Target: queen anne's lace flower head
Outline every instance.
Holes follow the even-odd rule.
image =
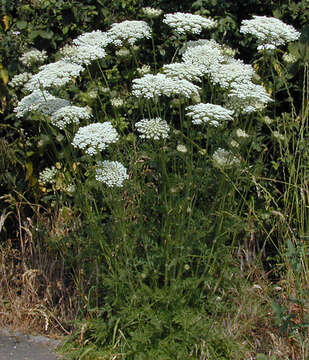
[[[56,62],[41,66],[40,70],[37,74],[33,75],[29,82],[25,86],[26,89],[32,91],[37,89],[55,87],[62,86],[71,81],[75,77],[79,76],[80,72],[84,69],[81,65],[68,62],[66,61],[60,60]]]
[[[36,49],[32,49],[22,55],[19,60],[26,66],[30,67],[31,65],[38,64],[42,64],[47,58],[47,54],[45,50],[41,51],[40,51]]]
[[[102,162],[98,162],[98,165],[96,169],[96,180],[104,183],[110,187],[120,187],[122,186],[124,181],[129,178],[126,168],[119,162],[106,160]]]
[[[168,96],[178,96],[182,97],[189,98],[194,95],[197,95],[199,89],[197,86],[186,80],[175,80],[166,76],[165,74],[159,74],[155,75],[147,74],[141,78],[133,80],[133,95],[144,98],[149,99],[161,96],[163,95]]]
[[[56,178],[58,171],[56,167],[54,166],[50,167],[52,168],[46,168],[42,171],[41,172],[39,176],[39,183],[43,185],[51,184],[55,184],[56,182]]]
[[[259,108],[263,107],[268,103],[273,101],[266,91],[264,87],[260,85],[257,85],[251,82],[243,82],[241,83],[233,83],[228,95],[229,97],[228,107],[240,112],[249,113],[257,111]]]
[[[165,14],[163,22],[165,23],[173,29],[176,33],[181,34],[189,33],[196,34],[200,34],[203,29],[207,29],[212,28],[216,26],[216,21],[212,19],[203,17],[199,15],[195,15],[190,13],[185,13],[177,12],[173,14]]]
[[[85,33],[79,36],[75,39],[73,41],[74,44],[78,46],[91,46],[106,47],[111,41],[110,37],[105,33],[99,30],[95,30],[95,31]]]
[[[142,67],[137,69],[138,74],[142,76],[151,72],[151,69],[149,65],[144,64]]]
[[[53,114],[53,113],[61,108],[69,105],[70,103],[69,101],[64,99],[58,98],[52,95],[46,91],[36,90],[30,94],[22,99],[14,110],[17,114],[17,117],[22,117],[25,113],[33,111],[38,111],[44,114],[49,115]]]
[[[181,63],[177,63],[167,64],[163,66],[163,72],[168,76],[172,78],[179,79],[184,79],[190,81],[195,81],[199,82],[201,81],[201,77],[203,77],[203,73],[200,68],[200,67],[193,64],[183,62]]]
[[[117,46],[122,46],[123,42],[127,42],[131,45],[134,45],[137,41],[141,39],[146,38],[146,39],[151,38],[151,29],[147,23],[143,21],[122,21],[124,22],[112,24],[111,29],[107,33],[112,43]]]
[[[186,110],[189,110],[186,115],[192,118],[192,123],[197,125],[200,124],[208,124],[212,125],[216,127],[220,125],[223,121],[233,120],[232,116],[233,112],[232,110],[229,110],[219,105],[212,104],[208,103],[202,103],[186,107]]]
[[[158,140],[161,138],[166,139],[164,138],[168,138],[168,134],[170,129],[166,121],[161,119],[162,118],[156,117],[158,118],[150,119],[143,119],[135,124],[136,129],[140,132],[140,137],[146,139],[151,139]]]
[[[92,45],[78,45],[80,46],[72,45],[65,45],[60,51],[63,57],[63,60],[67,62],[72,62],[81,65],[89,65],[92,61],[103,58],[107,55],[104,49],[98,46]]]
[[[14,76],[8,84],[12,87],[21,87],[28,81],[29,81],[32,76],[32,74],[27,72],[23,72],[25,73],[18,74]]]
[[[89,108],[70,105],[71,106],[66,106],[61,108],[53,113],[51,116],[51,123],[61,129],[65,128],[67,125],[72,124],[79,124],[80,120],[86,119],[84,120],[86,120],[90,119],[91,115]]]
[[[73,140],[72,145],[80,149],[85,150],[86,153],[90,155],[94,155],[98,152],[106,149],[109,144],[114,143],[118,140],[118,136],[117,132],[109,121],[102,123],[94,123],[80,128],[76,134]]]
[[[203,45],[191,46],[187,49],[183,55],[183,60],[185,63],[192,64],[198,67],[203,74],[208,74],[212,72],[215,72],[220,63],[221,63],[226,59],[222,53],[220,45],[213,40],[208,40],[207,42],[205,41]]]
[[[211,73],[211,79],[213,83],[218,85],[224,88],[230,88],[231,84],[251,81],[251,80],[255,73],[253,67],[248,64],[244,64],[241,60],[237,60],[233,59],[229,63],[221,64],[217,67],[215,71]]]
[[[213,159],[214,165],[220,168],[229,168],[240,164],[240,160],[237,158],[230,152],[221,148],[218,148],[213,155]]]
[[[240,32],[246,34],[250,34],[258,38],[258,44],[265,47],[259,49],[267,49],[267,47],[272,46],[273,48],[297,40],[301,34],[295,30],[293,26],[286,24],[280,20],[276,18],[272,17],[260,16],[253,16],[253,19],[249,20],[243,20],[241,25]]]
[[[159,17],[163,12],[161,9],[157,9],[150,7],[146,7],[142,8],[142,10],[143,13],[146,17],[151,18]]]

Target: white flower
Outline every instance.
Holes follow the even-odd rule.
[[[90,155],[94,155],[98,152],[106,149],[109,144],[114,143],[118,140],[118,135],[116,131],[110,122],[106,122],[102,123],[95,123],[79,128],[73,140],[72,145],[80,149],[85,150],[86,153]]]
[[[27,72],[23,72],[25,73],[18,74],[14,76],[8,84],[12,87],[22,87],[32,76],[32,74]]]
[[[103,58],[107,55],[106,54],[105,50],[99,46],[91,45],[78,45],[80,46],[72,45],[65,45],[60,51],[63,57],[63,60],[67,62],[72,62],[81,65],[89,65],[92,61]]]
[[[256,111],[268,103],[273,101],[267,93],[264,87],[260,85],[257,85],[251,82],[244,82],[242,83],[233,83],[230,91],[228,95],[229,97],[228,107],[229,107],[238,111],[248,113]]]
[[[151,38],[151,29],[147,23],[143,21],[124,21],[120,23],[116,23],[112,24],[111,29],[107,33],[112,43],[117,46],[122,46],[124,42],[128,42],[131,46],[137,41],[141,39],[146,38],[146,39]]]
[[[245,81],[251,81],[251,80],[255,73],[251,65],[245,64],[240,60],[233,59],[229,63],[225,64],[219,64],[215,71],[211,72],[211,79],[214,84],[218,84],[223,88],[228,88],[233,83],[241,83]]]
[[[177,12],[173,14],[165,14],[163,22],[165,23],[173,29],[176,33],[180,34],[191,33],[196,34],[200,34],[203,29],[207,29],[215,27],[217,25],[216,21],[210,18],[206,18],[199,15],[195,15],[190,13],[185,13]]]
[[[189,98],[193,95],[197,95],[199,88],[195,85],[186,80],[172,79],[168,77],[164,74],[150,75],[152,74],[146,74],[141,78],[133,80],[133,84],[132,91],[133,95],[139,97],[143,97],[149,99],[163,95],[168,96],[177,96]]]
[[[50,115],[59,109],[70,104],[71,103],[67,100],[55,97],[46,91],[36,90],[29,95],[25,97],[19,102],[17,106],[13,111],[17,113],[17,117],[22,117],[26,113],[32,111],[38,111],[44,113],[42,114]]]
[[[106,47],[111,41],[111,40],[107,34],[99,30],[95,30],[95,31],[85,33],[79,36],[75,39],[73,41],[74,44],[78,46],[91,46]]]
[[[42,64],[47,58],[46,50],[40,51],[36,49],[32,49],[22,55],[19,60],[26,66],[28,66],[28,67],[35,64]]]
[[[216,127],[221,123],[228,120],[233,120],[232,116],[233,111],[227,109],[219,105],[212,104],[208,103],[206,104],[202,103],[186,107],[186,110],[190,110],[186,115],[192,118],[192,124],[202,124],[204,123],[212,125]]]
[[[146,74],[151,72],[151,69],[149,65],[143,65],[142,67],[137,69],[138,74],[142,76]]]
[[[249,136],[245,131],[239,128],[236,130],[236,136],[240,138],[248,138]]]
[[[146,7],[142,8],[142,10],[143,13],[146,17],[151,18],[159,17],[163,12],[161,9],[157,9],[150,7]]]
[[[187,151],[188,151],[186,146],[182,144],[178,144],[176,148],[177,151],[183,153],[187,153]]]
[[[236,148],[240,147],[239,146],[239,143],[237,141],[233,140],[230,141],[230,146]]]
[[[65,128],[68,124],[79,124],[79,121],[83,119],[87,119],[86,120],[90,119],[91,115],[89,108],[75,106],[69,105],[71,106],[66,106],[61,108],[53,113],[51,116],[51,122],[56,126],[61,129]]]
[[[213,155],[213,159],[214,165],[220,168],[222,167],[222,168],[226,167],[227,168],[231,167],[235,165],[239,165],[240,164],[240,160],[237,158],[230,152],[221,148],[218,148]]]
[[[68,62],[66,61],[60,60],[56,62],[44,65],[39,68],[41,70],[36,74],[35,74],[25,86],[26,89],[31,91],[42,88],[45,89],[51,87],[58,86],[62,86],[71,81],[72,81],[72,78],[77,77],[83,69],[81,65]]]
[[[187,63],[193,64],[198,67],[199,67],[203,74],[208,74],[216,71],[220,63],[224,61],[225,57],[222,53],[220,45],[213,40],[209,40],[202,45],[191,46],[187,49],[183,55],[183,61]]]
[[[297,58],[293,55],[289,53],[284,53],[282,57],[285,62],[288,63],[295,63],[297,60]]]
[[[296,31],[293,26],[286,24],[280,20],[273,17],[259,16],[253,16],[253,19],[249,20],[243,20],[240,32],[246,34],[250,34],[257,37],[259,45],[265,45],[269,48],[269,45],[276,47],[283,45],[289,42],[297,40],[301,36],[300,32]]]
[[[110,187],[120,187],[122,186],[124,181],[129,178],[126,168],[119,162],[106,160],[102,162],[98,162],[98,165],[96,171],[96,180],[104,183]]]
[[[190,40],[185,44],[181,47],[178,53],[181,55],[182,55],[190,48],[194,48],[194,47],[203,45],[208,44],[210,40],[204,39],[200,39],[196,40]]]
[[[56,182],[56,176],[58,172],[57,168],[54,166],[50,167],[52,168],[46,168],[40,173],[39,178],[39,183],[41,183],[43,185],[51,184],[55,184]]]
[[[135,124],[136,129],[142,134],[140,136],[141,138],[158,140],[161,138],[166,139],[164,138],[168,138],[168,133],[170,129],[166,121],[161,119],[162,118],[156,117],[158,118],[150,119],[143,119]]]
[[[112,98],[111,101],[112,106],[117,108],[123,106],[124,102],[121,98]]]
[[[263,44],[258,46],[257,49],[259,52],[268,51],[272,51],[276,49],[276,46],[272,44],[270,44],[266,43],[268,44]]]
[[[203,73],[200,69],[200,67],[193,64],[183,62],[181,63],[177,63],[167,64],[163,66],[163,72],[170,77],[178,79],[184,79],[190,81],[195,81],[200,82],[203,75]]]

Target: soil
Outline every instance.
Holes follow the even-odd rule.
[[[29,335],[19,332],[14,332],[4,329],[0,329],[0,360],[58,360],[62,358],[58,355],[56,355],[55,349],[61,342],[57,340],[50,339],[44,336],[35,336]]]

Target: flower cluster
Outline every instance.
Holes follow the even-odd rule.
[[[78,76],[83,69],[81,65],[68,62],[67,61],[59,60],[59,61],[45,65],[41,66],[40,70],[37,74],[33,75],[29,82],[26,83],[25,88],[31,91],[42,88],[44,89],[49,88],[55,86],[62,86],[71,81],[73,77]]]
[[[141,78],[133,80],[133,89],[132,94],[138,97],[143,97],[147,99],[158,97],[163,95],[168,96],[179,96],[189,98],[193,95],[197,95],[199,89],[197,86],[186,80],[173,79],[168,77],[164,74],[150,75],[152,74],[147,74]]]
[[[189,33],[196,34],[200,34],[203,29],[207,29],[215,27],[217,25],[216,21],[210,18],[206,18],[199,15],[195,15],[190,13],[185,13],[177,12],[173,14],[165,14],[163,22],[165,23],[173,29],[176,33],[181,34]]]
[[[268,103],[273,101],[267,93],[265,89],[262,85],[257,85],[251,82],[244,82],[242,83],[233,83],[230,91],[228,95],[229,97],[229,101],[228,106],[235,110],[240,110],[245,113],[253,112],[264,107]]]
[[[26,66],[29,67],[33,65],[42,64],[47,58],[47,54],[45,50],[41,51],[40,51],[36,49],[32,49],[22,55],[19,60]]]
[[[217,84],[223,88],[229,88],[232,83],[241,83],[246,82],[250,82],[255,73],[253,68],[250,64],[245,64],[240,60],[231,59],[229,63],[221,64],[217,67],[215,71],[211,73],[211,79],[214,84]]]
[[[151,18],[159,17],[163,12],[161,9],[157,9],[150,7],[146,7],[142,8],[142,10],[143,13],[146,17]]]
[[[124,104],[124,103],[123,99],[122,99],[118,97],[119,98],[112,98],[111,101],[111,105],[116,108],[122,107]]]
[[[170,129],[166,121],[161,119],[162,118],[156,117],[158,118],[150,119],[143,119],[135,124],[136,129],[142,134],[140,136],[141,138],[158,140],[161,138],[166,139],[164,138],[168,138],[168,134]]]
[[[12,87],[22,87],[32,76],[32,74],[27,72],[23,72],[25,73],[18,74],[14,76],[8,84]]]
[[[60,51],[61,55],[63,56],[63,60],[67,62],[72,62],[81,65],[89,65],[92,61],[103,58],[106,56],[106,51],[102,48],[100,46],[90,45],[65,45]]]
[[[186,110],[190,110],[186,115],[192,118],[192,124],[208,124],[212,125],[216,127],[223,121],[233,120],[232,116],[233,112],[232,110],[229,110],[219,105],[212,104],[208,103],[207,104],[199,103],[199,104],[186,107]]]
[[[131,45],[134,45],[137,41],[141,39],[146,38],[146,39],[151,38],[151,29],[147,23],[143,21],[124,21],[120,23],[116,23],[112,24],[111,29],[107,33],[112,43],[117,46],[122,46],[123,42],[127,42]]]
[[[199,67],[200,71],[204,74],[214,73],[217,69],[220,63],[224,62],[224,56],[222,53],[220,45],[213,40],[209,40],[204,42],[204,44],[195,46],[195,45],[191,46],[184,52],[183,56],[183,60],[185,63],[192,64]]]
[[[56,182],[56,178],[58,171],[56,167],[54,166],[50,167],[52,168],[46,168],[40,173],[39,178],[39,183],[43,185],[51,184],[55,184]]]
[[[151,69],[149,65],[145,65],[145,63],[142,67],[137,69],[138,74],[142,76],[151,72]]]
[[[30,94],[22,99],[14,110],[17,113],[17,117],[22,117],[25,113],[33,111],[38,111],[44,114],[49,115],[53,114],[53,113],[61,108],[70,105],[69,101],[64,99],[58,98],[52,95],[46,91],[36,90]]]
[[[176,63],[168,64],[163,66],[163,72],[170,77],[178,79],[184,79],[190,81],[195,81],[200,82],[203,75],[203,73],[200,69],[200,67],[193,64],[185,63],[186,62],[182,62],[180,63]]]
[[[129,178],[126,168],[119,162],[106,160],[102,162],[98,162],[98,165],[96,171],[96,180],[104,183],[110,187],[120,187],[122,186],[124,181]]]
[[[111,41],[111,40],[107,33],[105,33],[99,30],[95,30],[95,31],[85,33],[79,36],[75,39],[73,41],[74,44],[78,46],[91,46],[106,47]]]
[[[253,19],[249,20],[243,20],[241,25],[240,32],[246,34],[250,34],[258,38],[258,43],[261,45],[260,49],[269,49],[269,45],[273,49],[281,45],[297,40],[301,34],[295,30],[293,26],[286,24],[280,20],[276,18],[272,17],[260,16],[253,16]]]
[[[103,123],[95,123],[79,128],[73,140],[72,145],[80,149],[85,150],[86,153],[90,155],[94,155],[98,152],[106,149],[109,144],[114,143],[118,140],[118,136],[117,132],[109,121]]]
[[[86,120],[90,119],[91,115],[89,108],[81,107],[70,105],[68,106],[62,107],[51,115],[51,120],[52,124],[61,129],[65,128],[67,125],[72,124],[79,124],[80,120],[86,119],[84,120]]]
[[[220,168],[227,168],[235,166],[233,165],[238,165],[240,164],[240,160],[237,158],[230,152],[221,148],[218,148],[213,155],[213,159],[214,165]]]

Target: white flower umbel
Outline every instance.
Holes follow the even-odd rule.
[[[110,187],[120,187],[122,186],[124,181],[129,178],[126,168],[119,162],[115,161],[104,160],[106,161],[100,162],[99,161],[96,170],[96,177],[95,175],[96,180],[104,183]]]
[[[240,164],[240,160],[237,158],[230,152],[221,148],[218,148],[214,153],[212,158],[213,158],[214,165],[220,168],[229,168]]]
[[[80,120],[86,120],[90,119],[91,115],[89,108],[85,107],[81,107],[70,105],[71,106],[66,106],[61,108],[53,113],[51,116],[51,120],[52,124],[61,129],[65,128],[67,125],[72,124],[79,124]]]
[[[85,151],[88,155],[94,155],[98,152],[106,149],[109,144],[114,143],[118,140],[118,136],[117,132],[109,121],[102,123],[95,123],[79,128],[73,140],[72,144],[73,146]]]
[[[203,73],[200,68],[200,67],[193,64],[183,62],[181,63],[177,63],[167,64],[163,66],[163,72],[168,76],[172,78],[179,79],[184,79],[190,81],[194,81],[199,82],[201,81],[201,77],[203,77]]]
[[[142,67],[137,69],[138,74],[142,76],[151,72],[151,69],[149,65],[145,65],[145,63]]]
[[[151,29],[147,23],[143,21],[124,21],[120,23],[116,23],[112,24],[111,29],[107,33],[112,43],[117,46],[121,46],[127,42],[131,45],[134,45],[137,41],[141,39],[146,38],[146,39],[151,38]]]
[[[29,67],[33,65],[36,65],[44,63],[44,62],[47,58],[47,54],[45,50],[41,51],[40,51],[36,49],[32,49],[22,55],[19,59],[25,66]]]
[[[229,88],[232,83],[239,83],[251,81],[251,80],[255,73],[253,68],[250,64],[245,64],[240,60],[233,59],[229,63],[225,64],[219,64],[215,71],[211,73],[211,81],[215,84],[217,84],[223,88]]]
[[[14,76],[8,84],[9,85],[12,87],[22,87],[32,76],[32,74],[27,72],[25,72]]]
[[[145,16],[149,18],[155,18],[160,16],[163,12],[161,9],[158,9],[150,7],[144,7],[143,9],[142,7],[142,11]]]
[[[199,15],[195,15],[190,13],[185,13],[177,12],[173,14],[165,14],[163,22],[169,26],[178,34],[184,34],[189,33],[196,34],[200,34],[203,29],[208,29],[213,28],[217,25],[216,21],[210,18],[206,18]]]
[[[56,167],[54,166],[50,167],[52,168],[46,168],[40,173],[39,178],[39,183],[43,185],[51,184],[55,184],[56,182],[56,178],[58,171]]]
[[[266,91],[264,87],[260,85],[257,85],[251,82],[244,82],[242,83],[233,83],[228,95],[229,97],[228,107],[229,107],[238,111],[246,113],[250,113],[256,111],[261,108],[262,108],[268,103],[273,101]]]
[[[41,66],[39,72],[33,76],[30,80],[25,86],[26,89],[32,91],[37,89],[63,86],[73,80],[71,79],[78,76],[84,68],[80,65],[61,60],[46,65]]]
[[[297,62],[297,59],[293,54],[289,53],[284,53],[282,57],[282,60],[283,58],[284,62],[289,63],[293,63]]]
[[[199,87],[186,80],[173,79],[168,77],[164,74],[150,75],[152,74],[146,74],[141,78],[133,80],[133,84],[132,91],[133,95],[144,98],[149,99],[161,96],[163,95],[168,96],[178,96],[182,97],[189,98],[194,95],[198,94]]]
[[[232,110],[229,110],[219,105],[212,104],[208,103],[202,103],[186,107],[186,110],[189,110],[186,115],[192,118],[192,123],[197,125],[202,124],[209,124],[216,127],[224,122],[233,120],[232,116],[233,112]]]
[[[111,105],[116,108],[122,107],[124,104],[124,103],[123,99],[122,99],[118,97],[119,98],[112,98],[111,101]]]
[[[249,136],[245,131],[240,128],[239,127],[236,131],[236,136],[239,138],[248,138]]]
[[[106,33],[99,30],[95,30],[95,31],[85,33],[79,36],[75,39],[73,41],[74,44],[78,46],[93,46],[106,47],[111,41],[110,37]]]
[[[67,62],[71,62],[82,65],[88,65],[93,61],[95,60],[104,58],[106,55],[106,51],[102,48],[100,46],[88,45],[82,45],[78,46],[74,45],[65,45],[60,51],[63,57],[63,60]]]
[[[223,62],[225,58],[222,53],[220,45],[213,40],[209,40],[202,45],[192,46],[187,49],[183,55],[183,61],[186,63],[192,64],[198,67],[204,74],[208,74],[212,72],[215,72],[219,64]]]
[[[135,124],[136,129],[141,133],[139,137],[146,139],[152,139],[156,140],[168,138],[168,134],[170,130],[170,128],[166,121],[161,119],[162,118],[156,117],[158,118],[150,119],[143,119]]]
[[[22,117],[25,113],[33,111],[38,111],[44,114],[49,115],[53,114],[54,112],[63,107],[70,105],[69,101],[64,99],[58,98],[52,95],[46,91],[36,90],[30,94],[22,99],[14,110],[17,114],[17,117]]]
[[[300,32],[296,31],[294,27],[285,23],[278,19],[273,17],[259,16],[253,16],[253,19],[249,20],[243,20],[241,25],[240,32],[244,34],[250,34],[257,37],[259,46],[260,45],[277,47],[296,40],[301,36]]]

